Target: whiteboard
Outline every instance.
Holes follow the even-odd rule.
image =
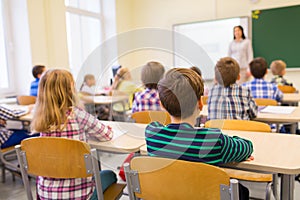
[[[206,21],[182,24],[177,24],[173,26],[173,38],[174,66],[179,67],[187,67],[196,66],[200,68],[202,72],[203,78],[206,80],[212,80],[214,77],[214,67],[216,63],[220,58],[228,55],[228,50],[230,42],[233,41],[233,27],[239,25],[243,27],[246,38],[248,38],[248,17],[235,17],[237,18],[218,19],[220,20]]]

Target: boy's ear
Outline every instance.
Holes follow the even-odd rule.
[[[203,108],[203,104],[202,99],[201,97],[199,101],[198,99],[198,107],[201,112]]]
[[[162,104],[160,100],[159,103],[162,110],[167,112],[164,106]]]
[[[236,81],[240,80],[240,74],[238,74],[237,79]]]
[[[282,74],[282,76],[286,74],[286,69],[283,69]]]

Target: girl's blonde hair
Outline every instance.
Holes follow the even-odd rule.
[[[57,69],[48,69],[42,76],[39,83],[38,95],[33,119],[31,126],[32,130],[39,132],[48,132],[52,130],[61,130],[64,128],[67,121],[67,113],[71,108],[72,106],[76,106],[77,104],[75,88],[75,83],[73,77],[71,73],[65,70]]]

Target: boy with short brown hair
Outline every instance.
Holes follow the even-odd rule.
[[[281,91],[276,87],[278,86],[274,84],[264,80],[264,77],[267,73],[267,63],[265,59],[261,57],[257,57],[250,62],[250,71],[254,78],[254,80],[245,83],[242,85],[248,87],[251,91],[253,97],[256,98],[262,98],[273,99],[277,101],[281,101],[283,97],[283,95]]]
[[[171,116],[172,123],[166,126],[163,125],[158,122],[153,122],[146,127],[146,136],[147,150],[149,155],[196,162],[202,162],[214,165],[218,165],[230,162],[240,162],[249,158],[253,151],[253,147],[251,141],[237,137],[231,137],[222,133],[220,129],[214,129],[206,128],[204,129],[194,128],[193,125],[202,108],[201,96],[203,95],[203,83],[201,78],[197,73],[190,69],[182,68],[173,68],[167,72],[164,78],[159,82],[158,87],[159,96],[163,107]],[[240,199],[249,199],[249,194],[247,188],[240,186]]]
[[[209,92],[207,103],[208,103],[208,119],[234,119],[247,120],[255,118],[257,114],[258,110],[257,106],[253,98],[249,89],[237,84],[236,81],[240,79],[239,72],[239,64],[233,58],[225,57],[220,59],[217,63],[215,67],[215,77],[216,83]]]

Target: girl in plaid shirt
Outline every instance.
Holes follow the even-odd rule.
[[[75,87],[75,82],[70,72],[63,70],[53,69],[45,72],[41,78],[39,86],[38,96],[31,128],[36,132],[40,132],[40,136],[72,138],[76,140],[86,141],[90,137],[98,139],[100,141],[107,141],[112,139],[113,133],[110,127],[104,125],[93,116],[77,106]],[[95,191],[95,184],[92,178],[60,179],[39,176],[37,179],[37,194],[40,199],[90,199]],[[116,182],[116,175],[111,171],[101,171],[101,179],[109,185],[114,182]]]
[[[157,90],[157,85],[159,81],[163,76],[165,71],[164,67],[161,63],[152,61],[153,62],[148,62],[147,64],[142,67],[141,75],[141,79],[145,88],[145,90],[140,92],[135,93],[134,98],[132,109],[132,113],[136,112],[152,110],[161,110],[160,103]]]

